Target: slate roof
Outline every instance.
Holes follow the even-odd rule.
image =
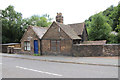
[[[72,27],[73,29],[77,34],[78,35],[82,35],[84,28],[85,28],[84,23],[78,23],[74,24],[67,24],[70,25],[71,29]]]
[[[80,39],[82,38],[77,35],[82,35],[83,31],[83,30],[85,27],[84,28],[84,23],[82,23],[70,24],[66,25],[61,23],[56,22],[52,22],[55,23],[60,27],[61,27],[62,30],[72,39]],[[51,27],[41,27],[34,26],[30,26],[39,38],[40,40],[47,31],[48,29],[49,28]]]
[[[31,27],[38,37],[41,39],[45,33],[48,29],[48,27],[43,27],[31,26]]]
[[[81,39],[74,30],[73,27],[72,29],[70,25],[66,25],[56,22],[59,27],[61,27],[64,32],[72,39]]]

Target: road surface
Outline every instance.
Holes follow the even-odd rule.
[[[103,66],[91,65],[76,64],[64,63],[51,62],[39,61],[33,60],[21,59],[15,58],[3,57],[2,59],[2,63],[0,63],[1,66],[2,64],[2,77],[5,78],[118,78],[118,67]]]

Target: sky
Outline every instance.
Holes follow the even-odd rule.
[[[8,5],[13,5],[16,11],[22,13],[23,18],[27,18],[33,15],[41,15],[46,14],[46,13],[50,15],[51,19],[52,17],[54,22],[55,20],[55,16],[56,18],[57,13],[61,12],[64,18],[64,24],[80,23],[83,22],[91,16],[95,14],[101,12],[99,11],[103,11],[112,5],[115,6],[117,6],[119,1],[120,1],[120,0],[0,0],[0,9],[4,10]]]

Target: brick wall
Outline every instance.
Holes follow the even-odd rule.
[[[85,57],[94,56],[116,56],[120,55],[120,45],[116,45],[110,44],[108,45],[73,45],[72,52],[74,57],[75,56]]]

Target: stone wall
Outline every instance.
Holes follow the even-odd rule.
[[[103,56],[116,56],[120,55],[120,45],[116,44],[106,44],[108,45],[104,45],[103,48]]]
[[[73,45],[72,52],[74,57],[75,56],[79,57],[77,56],[82,57],[96,56],[101,56],[102,53],[103,55],[103,46],[101,45]]]
[[[42,55],[66,55],[64,56],[68,55],[66,56],[72,56],[71,52],[71,48],[72,44],[71,46],[72,42],[71,40],[60,40],[60,52],[56,51],[58,50],[54,51],[52,50],[51,47],[51,41],[53,40],[42,40]],[[57,48],[57,47],[56,46],[56,48]]]
[[[28,54],[33,55],[34,53],[34,40],[38,40],[38,53],[40,53],[40,41],[36,34],[33,30],[33,28],[32,30],[30,26],[28,29],[24,34],[21,40],[21,54]],[[32,50],[27,51],[29,50],[25,51],[24,48],[24,41],[29,41],[30,43],[30,49]],[[31,38],[30,39],[30,37],[31,37]]]
[[[21,53],[21,48],[12,48],[14,49],[14,53],[19,54]]]
[[[116,56],[120,55],[120,45],[116,45],[118,44],[114,45],[116,44],[111,44],[107,45],[73,45],[72,52],[74,57],[75,56],[84,57],[97,56]]]

